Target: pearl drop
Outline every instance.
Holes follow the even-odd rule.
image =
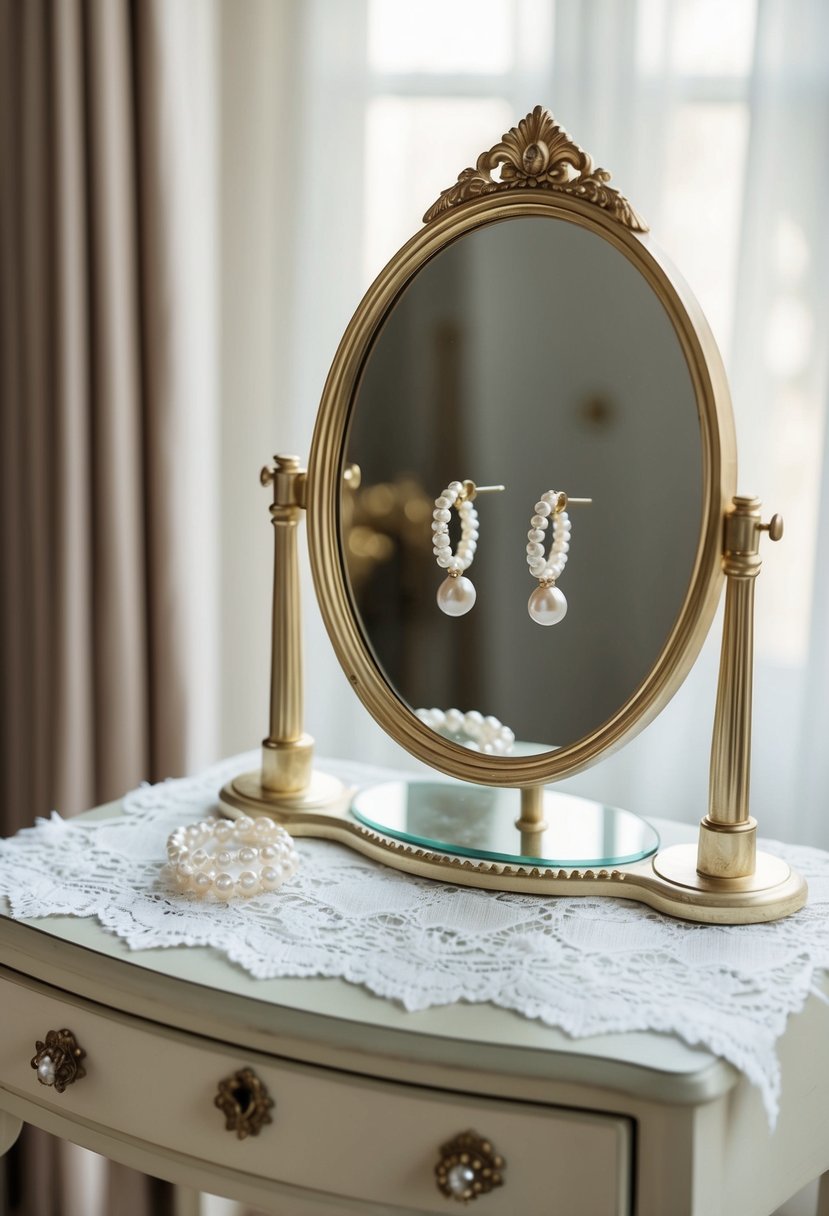
[[[544,530],[538,527],[533,527],[527,532],[528,540],[532,542],[542,542],[544,539]]]
[[[441,583],[436,596],[438,605],[445,614],[454,617],[462,616],[471,610],[475,603],[476,597],[476,591],[472,581],[463,576],[454,578],[448,577]]]
[[[479,733],[484,721],[483,715],[478,710],[471,710],[466,713],[464,717],[464,729],[476,738]]]
[[[451,512],[446,509],[436,509],[433,513],[433,518],[437,521],[447,523],[451,518]]]
[[[458,481],[453,481],[448,484],[447,490],[448,494],[452,497],[453,501],[462,490],[463,488],[462,483]]]
[[[455,708],[451,708],[446,711],[445,717],[445,721],[447,729],[454,733],[462,729],[463,725],[464,717],[461,711]]]
[[[543,517],[549,516],[551,512],[551,507],[549,503],[545,501],[540,501],[535,504],[534,510],[536,515]]]
[[[233,853],[227,850],[220,850],[216,855],[216,863],[222,866],[226,866],[232,864],[234,857]]]
[[[567,611],[567,602],[565,597],[558,587],[539,587],[531,595],[528,602],[529,613],[533,620],[544,626],[556,624],[563,619]]]
[[[220,840],[226,839],[232,832],[232,826],[227,820],[221,820],[215,825],[214,833],[217,839]]]
[[[526,550],[527,554],[532,556],[539,555],[543,555],[544,549],[543,545],[537,542],[531,541],[526,546]]]
[[[258,884],[257,875],[251,871],[243,871],[238,878],[238,886],[241,891],[245,893],[252,893],[256,888]]]
[[[254,826],[253,821],[250,817],[242,816],[236,820],[236,827],[238,831],[243,832],[251,830]]]
[[[213,881],[209,873],[199,872],[194,879],[194,885],[198,893],[206,893],[212,886]]]
[[[441,495],[435,501],[435,507],[438,509],[449,509],[453,505],[452,498]]]
[[[258,855],[258,851],[256,848],[249,846],[244,846],[239,850],[238,857],[239,862],[248,864],[254,861]]]
[[[275,845],[268,844],[261,847],[260,855],[263,861],[270,861],[274,859],[278,856],[278,849]]]
[[[543,531],[547,529],[549,522],[547,518],[540,514],[536,514],[531,517],[531,524],[533,528],[540,529]]]

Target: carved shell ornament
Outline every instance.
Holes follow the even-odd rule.
[[[611,175],[603,168],[594,169],[591,157],[576,144],[543,107],[537,107],[501,138],[501,142],[479,157],[475,167],[463,170],[454,185],[443,191],[424,216],[424,222],[428,223],[453,207],[492,193],[518,188],[541,188],[572,196],[600,207],[632,231],[647,232],[648,226],[623,195],[608,185]],[[499,178],[493,177],[493,172],[500,169]]]

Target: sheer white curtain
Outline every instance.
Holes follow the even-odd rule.
[[[548,106],[648,219],[655,237],[686,275],[710,319],[730,372],[739,440],[741,493],[756,493],[787,519],[784,542],[764,545],[765,568],[758,587],[753,806],[764,832],[829,845],[829,762],[825,740],[829,723],[829,576],[820,557],[829,542],[829,463],[826,458],[828,234],[822,214],[829,184],[829,9],[823,0],[522,0],[312,0],[291,10],[298,23],[282,31],[294,44],[291,118],[274,141],[298,204],[283,238],[294,272],[280,281],[292,304],[286,362],[279,370],[273,440],[306,453],[324,377],[343,328],[369,282],[392,253],[418,228],[423,210],[460,171],[538,101]],[[716,624],[699,664],[663,715],[625,750],[572,781],[573,787],[647,813],[692,819],[704,812],[719,642]],[[306,598],[307,718],[322,752],[414,765],[382,735],[355,700],[331,652],[308,589]]]

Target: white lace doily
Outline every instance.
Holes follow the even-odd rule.
[[[728,1060],[759,1086],[772,1125],[779,1109],[780,1073],[775,1047],[790,1014],[800,1010],[816,986],[816,971],[829,965],[829,853],[765,842],[764,848],[788,859],[809,881],[809,904],[799,914],[773,924],[735,927],[700,926],[671,919],[634,902],[608,898],[551,898],[469,889],[412,877],[381,866],[338,844],[304,839],[296,842],[304,864],[280,892],[225,905],[176,894],[162,876],[167,836],[176,825],[205,818],[216,805],[216,792],[229,777],[259,763],[257,752],[219,765],[201,776],[142,787],[123,799],[123,817],[89,823],[62,819],[57,813],[0,844],[0,887],[17,919],[59,915],[92,916],[135,949],[189,945],[212,946],[257,978],[338,976],[413,1010],[460,1001],[493,1003],[580,1037],[610,1032],[669,1031]],[[325,767],[353,785],[400,775],[339,762]]]

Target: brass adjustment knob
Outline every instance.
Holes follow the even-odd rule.
[[[265,1086],[251,1069],[245,1068],[220,1081],[214,1103],[224,1114],[227,1130],[234,1131],[239,1139],[258,1135],[264,1125],[272,1123],[270,1111],[274,1104]]]
[[[761,523],[759,527],[761,531],[766,531],[772,541],[778,541],[782,538],[784,530],[784,523],[781,514],[774,514],[768,523]]]
[[[440,1159],[435,1169],[437,1187],[444,1196],[465,1203],[471,1201],[503,1184],[503,1172],[506,1166],[504,1159],[494,1151],[491,1142],[480,1137],[476,1132],[470,1130],[460,1134],[440,1147]]]
[[[31,1067],[37,1071],[38,1082],[47,1086],[53,1086],[58,1093],[63,1093],[67,1086],[84,1077],[86,1073],[81,1061],[87,1054],[78,1044],[73,1033],[66,1028],[58,1031],[50,1030],[43,1041],[35,1041],[36,1053],[31,1061]]]

